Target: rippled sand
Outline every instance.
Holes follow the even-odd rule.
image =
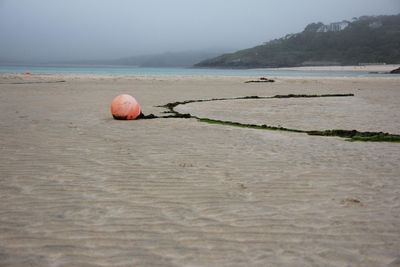
[[[226,121],[230,121],[239,122],[245,124],[267,124],[271,126],[281,126],[287,128],[303,130],[323,130],[340,129],[351,130],[356,129],[360,131],[381,131],[393,133],[400,133],[400,100],[397,98],[381,99],[372,101],[364,96],[362,93],[356,92],[356,96],[352,97],[326,97],[304,98],[284,98],[262,99],[253,99],[231,100],[189,103],[184,105],[179,105],[175,110],[181,113],[189,113],[200,118],[211,118]],[[393,89],[390,93],[397,94],[398,89]]]
[[[400,144],[390,143],[348,142],[341,138],[308,136],[304,134],[246,129],[202,123],[192,119],[162,119],[135,121],[115,121],[110,116],[109,105],[113,97],[121,93],[130,93],[138,99],[145,113],[161,114],[166,110],[155,106],[181,100],[253,95],[345,93],[354,93],[355,97],[339,99],[298,99],[195,103],[179,107],[200,116],[272,124],[310,129],[353,128],[360,130],[381,130],[399,134],[400,94],[400,78],[344,78],[316,79],[284,78],[272,84],[244,84],[245,78],[178,77],[22,76],[2,75],[0,82],[0,266],[314,266],[395,266],[400,260]]]

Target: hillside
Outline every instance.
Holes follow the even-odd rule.
[[[327,25],[320,23],[312,23],[306,26],[303,32],[295,34],[291,34],[279,39],[270,41],[262,45],[209,59],[203,61],[195,65],[195,67],[240,68],[279,67],[308,66],[306,65],[356,65],[360,63],[400,63],[400,14],[389,16],[364,16],[352,21],[344,21]]]

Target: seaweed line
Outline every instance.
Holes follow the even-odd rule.
[[[172,115],[158,117],[153,114],[147,115],[141,114],[141,119],[172,118],[194,118],[201,122],[212,124],[216,124],[237,127],[255,129],[270,130],[303,133],[314,136],[332,136],[344,138],[348,141],[360,141],[383,142],[400,142],[400,135],[381,132],[363,132],[355,130],[343,130],[339,129],[327,130],[303,130],[272,126],[264,124],[262,125],[252,124],[248,124],[230,121],[226,121],[207,118],[201,118],[187,113],[185,114],[177,112],[175,109],[178,105],[182,105],[199,102],[224,101],[236,100],[255,99],[293,98],[308,98],[331,97],[351,97],[355,94],[324,94],[320,95],[296,94],[290,94],[286,95],[278,95],[266,97],[258,96],[249,96],[229,98],[216,98],[210,99],[188,100],[169,103],[156,107],[162,107],[168,109],[163,113],[168,113]]]

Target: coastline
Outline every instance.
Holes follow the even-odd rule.
[[[292,70],[313,71],[350,71],[377,72],[389,72],[400,67],[400,64],[387,64],[383,65],[370,65],[348,66],[312,66],[296,67],[282,68],[278,68],[276,69],[285,70]]]
[[[195,119],[163,118],[150,120],[118,121],[112,119],[109,106],[114,96],[123,93],[131,94],[138,100],[145,114],[165,115],[166,109],[160,106],[172,102],[202,99],[299,94],[355,94],[351,97],[335,98],[246,100],[194,103],[175,107],[181,112],[188,112],[199,117],[307,129],[332,129],[337,128],[382,131],[400,135],[400,76],[376,77],[277,77],[275,83],[244,84],[251,77],[189,76],[152,76],[0,74],[0,138],[1,214],[0,263],[11,266],[23,266],[27,261],[37,266],[133,266],[235,266],[296,265],[342,266],[350,263],[365,266],[385,266],[397,260],[400,243],[400,204],[398,195],[400,168],[400,144],[380,142],[350,142],[338,137],[311,136],[300,133],[239,128],[202,123]]]
[[[222,76],[233,77],[241,76],[242,77],[260,77],[264,76],[287,77],[317,77],[321,78],[328,77],[382,77],[393,76],[388,74],[392,70],[400,66],[400,65],[370,65],[366,66],[323,66],[303,67],[281,68],[265,68],[243,69],[219,69],[197,68],[142,68],[138,67],[96,66],[88,67],[90,66],[63,66],[54,67],[36,66],[0,66],[0,75],[6,75],[11,74],[56,75],[89,76],[93,75],[100,76],[117,76],[122,77],[129,76],[146,77],[175,76],[218,77]]]

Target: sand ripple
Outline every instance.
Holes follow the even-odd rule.
[[[133,86],[135,94],[146,111],[163,111],[153,107],[174,100],[200,98],[206,95],[214,97],[246,95],[244,89],[259,94],[266,88],[243,87],[237,81],[217,80],[196,81],[183,79],[176,81],[124,80],[117,82],[112,80],[99,81],[88,79],[72,80],[62,84],[9,85],[0,87],[0,266],[300,266],[385,266],[399,258],[400,224],[400,152],[398,144],[346,142],[338,138],[313,137],[301,134],[241,129],[200,123],[193,119],[166,119],[126,122],[112,120],[108,110],[109,100],[118,92],[125,92]],[[291,90],[293,86],[300,91],[303,85],[288,81],[279,83],[268,92]],[[239,104],[252,109],[253,102],[243,102]],[[344,87],[353,85],[343,80]]]

